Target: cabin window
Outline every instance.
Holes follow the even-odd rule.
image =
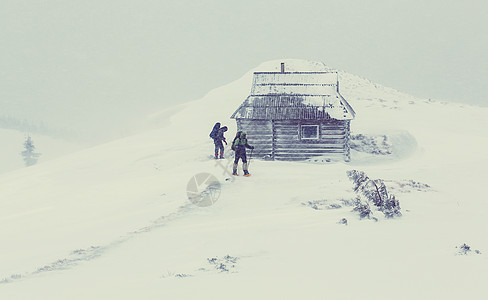
[[[317,125],[301,125],[301,139],[318,139],[319,137],[319,126]]]

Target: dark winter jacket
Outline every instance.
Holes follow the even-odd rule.
[[[239,138],[236,138],[234,142],[234,148],[236,152],[245,152],[245,149],[248,148],[250,149],[254,149],[254,147],[249,145],[248,142],[247,137],[245,132],[242,132]]]
[[[225,126],[221,128],[218,131],[216,136],[214,140],[216,142],[222,142],[222,141],[226,142],[226,140],[224,136],[224,134],[227,130],[227,127]]]

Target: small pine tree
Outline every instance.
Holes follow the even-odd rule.
[[[28,135],[26,139],[24,142],[24,148],[25,150],[21,152],[24,161],[26,166],[31,166],[37,163],[37,161],[41,154],[35,152],[35,148],[32,138]]]
[[[354,190],[359,196],[356,200],[356,206],[355,211],[360,212],[361,218],[369,217],[371,213],[368,202],[372,202],[376,206],[379,211],[383,212],[386,218],[392,218],[396,216],[401,216],[400,207],[398,200],[396,200],[394,195],[389,195],[383,180],[379,179],[371,180],[363,171],[352,170],[347,172],[347,175],[354,185]],[[365,198],[365,203],[361,202],[361,197]]]

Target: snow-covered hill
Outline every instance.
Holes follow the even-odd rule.
[[[0,261],[0,299],[358,299],[485,299],[488,295],[483,283],[488,282],[487,202],[483,193],[488,163],[486,155],[488,109],[419,99],[340,71],[340,90],[356,111],[357,119],[352,122],[352,132],[359,138],[350,163],[278,162],[250,160],[250,178],[229,176],[231,158],[215,161],[208,158],[214,148],[207,134],[217,120],[229,126],[228,139],[235,134],[235,122],[228,118],[248,94],[254,70],[266,71],[279,68],[279,60],[263,64],[231,84],[211,91],[204,98],[149,117],[146,125],[160,128],[36,165],[0,175],[0,234],[2,246]],[[373,214],[379,221],[360,219],[350,203],[356,197],[345,171],[353,169],[364,171],[372,178],[381,178],[400,202],[403,217],[387,220],[380,211]],[[200,173],[211,173],[222,184],[217,203],[207,207],[194,206],[188,199],[187,189],[193,177]],[[324,64],[286,59],[287,70],[323,70]],[[388,154],[373,154],[369,147],[377,140],[373,145]],[[472,251],[460,251],[465,242]]]
[[[2,142],[2,147],[0,151],[0,174],[6,172],[25,167],[25,165],[21,152],[25,150],[24,145],[27,136],[31,136],[37,153],[41,154],[38,159],[38,164],[59,157],[68,153],[76,152],[81,148],[88,147],[80,143],[74,142],[39,134],[26,134],[17,130],[5,129],[0,129],[0,139]]]

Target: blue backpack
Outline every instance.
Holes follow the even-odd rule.
[[[217,122],[214,126],[209,136],[213,139],[217,138],[216,137],[221,124]]]

